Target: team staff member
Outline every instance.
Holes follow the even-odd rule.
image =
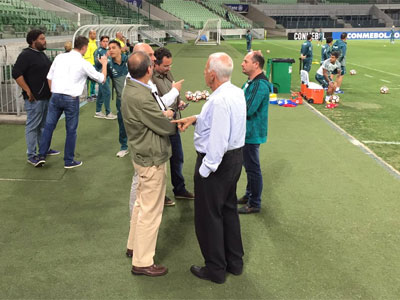
[[[22,89],[22,93],[25,103],[25,109],[27,113],[27,119],[25,129],[25,135],[27,147],[27,152],[28,162],[34,166],[39,166],[39,158],[37,154],[37,149],[39,145],[42,132],[45,124],[49,101],[51,94],[46,77],[52,63],[43,51],[46,49],[46,39],[44,33],[40,30],[34,29],[28,33],[26,39],[29,47],[24,49],[18,57],[12,71],[12,75],[18,84]],[[48,150],[46,155],[56,155],[61,152],[54,150]]]
[[[173,122],[178,123],[178,128],[182,131],[195,122],[194,144],[198,154],[196,164],[194,177],[195,193],[195,228],[197,237],[205,262],[205,267],[192,266],[190,270],[197,277],[219,283],[223,283],[227,272],[237,275],[241,274],[243,269],[243,249],[240,230],[240,224],[237,209],[237,199],[236,192],[237,182],[240,176],[243,160],[242,148],[244,145],[246,129],[246,102],[243,91],[230,82],[233,66],[232,60],[226,53],[215,53],[209,56],[204,72],[205,82],[213,91],[209,99],[202,108],[200,115],[184,118]]]
[[[110,104],[111,96],[110,83],[110,79],[108,75],[105,83],[99,84],[98,95],[96,102],[96,112],[94,116],[96,118],[103,118],[112,120],[117,118],[111,111]],[[107,56],[108,52],[108,48],[109,38],[108,36],[102,36],[100,39],[100,46],[94,53],[95,63],[95,67],[97,71],[101,71],[102,67],[100,63],[97,63],[99,59],[103,56]],[[104,104],[106,115],[102,111],[102,105]]]
[[[321,52],[321,65],[325,60],[330,58],[332,51],[331,46],[332,48],[333,41],[332,37],[327,37],[326,40],[326,44],[322,47]]]
[[[84,59],[94,66],[95,64],[94,52],[97,50],[96,34],[96,30],[90,30],[89,33],[89,41],[88,48],[85,54],[84,55]],[[96,95],[95,85],[96,85],[95,81],[94,81],[89,78],[88,77],[87,85],[88,97],[86,101],[91,102],[95,100],[97,96]]]
[[[346,73],[346,63],[347,43],[347,32],[346,34],[345,32],[341,34],[341,38],[340,40],[336,40],[332,47],[332,51],[336,51],[341,54],[340,55],[338,59],[341,65],[341,74],[337,77],[336,81],[337,85],[336,88],[335,93],[341,94],[345,93],[340,89],[342,83],[343,77]]]
[[[327,91],[325,101],[328,102],[330,101],[330,98],[334,93],[337,83],[332,80],[332,74],[338,74],[338,79],[341,74],[341,65],[338,60],[339,53],[334,51],[329,59],[325,60],[316,73],[315,78]]]
[[[181,139],[178,129],[175,134],[170,136],[170,140],[172,149],[172,155],[170,159],[170,168],[171,180],[173,187],[173,190],[176,199],[194,199],[194,195],[185,189],[185,180],[182,173],[184,158]],[[166,48],[161,47],[155,51],[154,55],[156,59],[153,72],[152,81],[157,86],[158,93],[161,97],[168,93],[172,88],[174,81],[171,71],[172,61],[172,53]],[[184,107],[185,103],[178,96],[170,106],[175,112],[174,119],[178,119],[181,117],[180,110]]]
[[[116,36],[115,40],[119,42],[120,44],[122,53],[127,54],[129,53],[129,49],[126,45],[125,43],[125,39],[122,34],[121,32],[117,32],[116,35]]]
[[[39,150],[40,156],[39,160],[40,164],[44,164],[47,151],[49,148],[54,130],[62,113],[65,113],[66,139],[64,151],[64,167],[68,169],[77,167],[82,165],[82,161],[74,161],[74,154],[77,135],[76,133],[78,125],[79,113],[79,97],[82,93],[88,76],[99,83],[105,82],[107,74],[107,59],[105,56],[100,59],[102,66],[102,72],[100,73],[88,62],[81,57],[87,50],[89,40],[83,36],[79,36],[75,39],[74,48],[71,52],[58,55],[55,59],[51,67],[47,77],[52,94],[50,101],[45,127],[41,138]]]
[[[128,58],[125,54],[122,53],[121,46],[119,42],[115,40],[109,41],[109,54],[110,56],[108,62],[108,74],[112,81],[113,87],[116,92],[116,99],[117,115],[119,127],[119,137],[120,149],[115,156],[120,157],[120,158],[126,156],[129,152],[128,150],[127,137],[124,125],[123,118],[121,111],[121,99],[126,77],[128,73],[128,68],[127,64]]]
[[[178,96],[182,86],[183,80],[178,81],[172,84],[172,89],[168,93],[163,95],[160,99],[160,109],[167,108],[173,104]],[[139,43],[134,46],[134,51],[140,51],[145,52],[149,57],[152,62],[154,66],[156,59],[154,52],[151,46],[145,43]],[[135,172],[132,179],[131,191],[130,196],[129,207],[130,211],[130,215],[132,215],[132,212],[136,198],[136,192],[138,180],[138,176],[137,172]],[[175,202],[171,199],[165,195],[165,199],[164,206],[174,206]],[[157,88],[150,79],[147,84],[152,87],[152,92],[159,94]],[[126,253],[128,257],[132,257],[132,248],[128,248]],[[130,77],[129,73],[127,77]]]
[[[246,55],[242,63],[242,72],[248,76],[248,81],[244,84],[242,88],[245,94],[247,111],[246,132],[245,144],[243,150],[244,165],[247,175],[247,182],[246,193],[242,198],[238,200],[238,204],[247,204],[237,211],[242,214],[257,213],[261,210],[261,198],[263,186],[263,181],[259,158],[259,149],[261,144],[267,142],[268,124],[268,113],[269,95],[272,90],[271,86],[263,72],[265,60],[259,51],[253,51]]]
[[[131,78],[126,79],[126,85],[123,93],[122,112],[127,131],[135,171],[139,174],[138,178],[139,182],[136,192],[137,193],[131,220],[130,230],[128,240],[128,248],[133,249],[132,266],[132,273],[136,275],[159,276],[166,275],[169,269],[160,265],[155,265],[153,260],[159,228],[161,222],[166,188],[166,164],[171,155],[169,136],[175,133],[177,127],[168,120],[173,117],[173,111],[161,109],[162,103],[156,93],[152,93],[152,87],[147,83],[151,78],[153,70],[153,65],[148,55],[140,51],[134,51],[128,62],[129,71]]]
[[[247,52],[250,52],[251,50],[252,42],[253,38],[251,33],[250,30],[247,30],[245,37],[246,38]]]
[[[302,44],[301,51],[301,55],[300,57],[302,61],[303,65],[303,70],[309,72],[311,69],[313,54],[312,45],[311,40],[312,42],[312,36],[313,35],[309,34],[307,36],[307,41]]]

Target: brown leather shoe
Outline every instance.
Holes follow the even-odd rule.
[[[247,214],[258,213],[260,212],[260,208],[253,207],[246,205],[238,209],[238,213],[241,214]]]
[[[126,256],[130,258],[134,257],[133,256],[133,250],[129,249],[127,249],[126,252]]]
[[[164,206],[175,206],[175,202],[171,199],[169,197],[165,196]]]
[[[194,200],[195,197],[194,194],[186,190],[184,192],[179,194],[175,194],[175,198],[178,199],[189,199]]]
[[[140,267],[132,266],[132,271],[131,269],[132,274],[137,275],[144,275],[152,277],[161,276],[165,275],[168,273],[168,269],[165,267],[160,265],[156,265],[154,264],[148,267]]]

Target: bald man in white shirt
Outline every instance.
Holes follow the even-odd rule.
[[[241,275],[243,268],[243,250],[237,206],[236,186],[241,172],[243,160],[243,154],[242,149],[245,143],[246,123],[246,104],[244,92],[230,82],[233,66],[232,59],[225,53],[215,53],[209,56],[204,72],[205,82],[213,91],[209,99],[203,106],[200,114],[171,122],[178,124],[178,128],[183,132],[190,124],[195,124],[194,141],[195,148],[198,154],[194,174],[195,198],[195,231],[205,262],[205,266],[201,267],[193,265],[190,269],[193,274],[199,278],[219,283],[225,282],[226,272],[236,275]]]
[[[98,72],[88,61],[84,60],[83,56],[88,47],[88,39],[83,36],[79,36],[75,39],[74,48],[71,52],[58,55],[55,59],[51,67],[47,77],[52,94],[49,104],[45,127],[41,139],[39,149],[39,162],[42,166],[45,162],[46,152],[50,145],[52,138],[53,132],[62,113],[65,113],[66,127],[66,139],[64,151],[64,168],[68,169],[78,167],[82,165],[82,161],[74,161],[74,154],[77,135],[76,133],[78,125],[79,113],[79,96],[82,95],[86,81],[88,77],[99,83],[104,83],[107,75],[107,57],[103,57],[99,60],[102,65],[102,71]]]

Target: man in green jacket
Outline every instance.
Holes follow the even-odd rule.
[[[246,193],[242,198],[238,200],[238,204],[246,204],[237,211],[242,214],[256,213],[260,212],[261,206],[261,198],[263,182],[259,159],[259,150],[260,144],[265,143],[267,139],[268,125],[268,115],[269,95],[271,90],[269,81],[263,73],[263,69],[265,61],[260,51],[252,51],[246,55],[242,63],[242,72],[248,76],[248,81],[244,84],[242,88],[245,94],[247,110],[246,133],[245,144],[243,150],[243,157],[244,165],[247,175],[247,182]]]
[[[132,157],[134,167],[139,176],[139,181],[136,193],[136,199],[132,214],[127,248],[133,250],[132,263],[132,273],[136,275],[159,276],[165,275],[168,271],[166,267],[159,265],[155,265],[153,259],[155,252],[157,236],[162,216],[166,186],[166,166],[172,152],[169,137],[176,132],[176,126],[170,122],[175,112],[167,109],[156,93],[152,93],[152,88],[148,83],[152,76],[153,70],[153,65],[148,55],[140,51],[134,51],[127,62],[131,78],[126,78],[126,85],[122,97],[122,113]]]

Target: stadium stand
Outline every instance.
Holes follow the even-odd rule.
[[[136,23],[140,24],[144,23],[148,23],[149,20],[141,14],[137,12],[132,9],[128,9],[127,7],[122,5],[114,0],[94,0],[90,1],[82,0],[66,0],[66,1],[76,5],[85,9],[97,15],[104,16],[131,19],[132,23]]]
[[[173,0],[168,0],[160,3],[160,7],[164,10],[177,17],[183,20],[187,24],[188,24],[196,29],[202,28],[204,23],[207,19],[222,19],[221,28],[225,29],[234,28],[235,26],[231,23],[225,20],[218,15],[196,2],[191,1]]]
[[[0,26],[1,32],[5,35],[14,36],[25,36],[26,32],[33,28],[39,28],[47,33],[47,35],[58,35],[62,33],[68,34],[74,31],[77,26],[75,23],[68,19],[60,17],[53,13],[34,6],[30,3],[22,0],[0,0]]]
[[[251,24],[230,11],[224,7],[224,4],[228,2],[225,0],[204,0],[206,1],[201,1],[200,3],[220,16],[225,18],[225,17],[228,12],[229,21],[234,24],[240,28],[252,28],[252,24]],[[230,0],[228,4],[236,4],[240,3],[240,0]]]

